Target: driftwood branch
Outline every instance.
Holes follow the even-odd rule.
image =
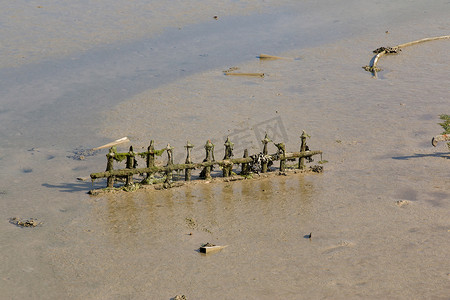
[[[363,67],[364,70],[371,72],[374,77],[377,77],[377,72],[382,71],[381,69],[377,67],[377,64],[379,60],[383,55],[388,54],[397,54],[401,49],[402,48],[413,45],[425,42],[443,39],[449,39],[450,35],[446,35],[448,36],[442,36],[427,38],[422,39],[402,44],[398,45],[394,47],[381,47],[373,51],[377,54],[371,59],[370,65],[366,66]]]

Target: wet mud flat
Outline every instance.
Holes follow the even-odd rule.
[[[295,298],[445,298],[450,293],[449,236],[449,151],[444,143],[432,148],[430,139],[441,132],[439,115],[448,113],[449,41],[438,41],[404,49],[400,55],[383,57],[379,64],[383,69],[376,80],[361,68],[373,58],[372,50],[382,45],[392,46],[430,36],[444,35],[450,18],[445,15],[446,1],[427,4],[426,10],[419,2],[383,2],[383,7],[356,5],[354,11],[342,9],[339,18],[331,1],[325,7],[306,1],[304,5],[323,18],[308,19],[316,31],[303,34],[310,27],[288,26],[299,11],[290,9],[289,18],[268,12],[274,26],[266,27],[259,13],[249,16],[258,26],[228,39],[244,46],[227,51],[222,43],[195,44],[201,39],[197,29],[211,27],[210,21],[227,28],[227,18],[220,16],[193,27],[173,28],[163,49],[181,48],[175,39],[188,31],[178,56],[163,56],[160,64],[151,60],[121,60],[112,68],[107,67],[110,57],[127,57],[129,47],[125,47],[115,56],[104,55],[104,66],[96,71],[76,60],[71,62],[88,77],[53,77],[44,86],[39,78],[44,73],[13,73],[22,81],[17,85],[11,77],[2,102],[2,142],[0,163],[8,175],[1,189],[1,267],[0,290],[6,298],[34,297],[79,299],[170,298],[183,294],[188,299],[217,298],[237,298],[256,299]],[[76,178],[104,169],[106,149],[92,154],[74,149],[90,149],[124,135],[144,149],[152,138],[159,147],[169,142],[175,147],[175,156],[182,152],[187,138],[201,151],[206,139],[216,139],[221,145],[225,135],[246,136],[255,151],[261,151],[261,134],[269,130],[290,149],[297,147],[302,129],[311,134],[310,147],[322,150],[327,161],[322,174],[279,176],[250,180],[196,184],[165,190],[140,190],[136,192],[90,196],[85,193],[93,187],[90,182],[77,182]],[[217,252],[204,255],[198,249],[206,243],[229,246]],[[43,223],[34,227],[15,226],[14,221],[32,218]],[[226,76],[222,71],[237,66],[240,72],[265,76]],[[262,61],[257,57],[262,53],[299,59]],[[280,48],[261,49],[269,44],[277,44]],[[329,37],[327,29],[335,32],[336,39]],[[133,46],[147,45],[151,39]],[[374,22],[382,16],[386,22]]]

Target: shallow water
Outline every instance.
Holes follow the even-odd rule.
[[[0,290],[9,300],[24,297],[86,299],[159,298],[165,299],[184,293],[189,299],[218,298],[272,299],[279,298],[444,298],[450,293],[449,260],[449,152],[445,145],[430,146],[431,137],[441,132],[438,115],[449,112],[450,45],[447,39],[405,48],[400,55],[383,57],[378,65],[384,69],[375,80],[360,67],[369,63],[373,49],[433,36],[448,35],[450,4],[440,0],[426,5],[416,1],[368,3],[348,0],[345,4],[286,1],[269,10],[250,2],[234,2],[246,7],[245,15],[228,3],[220,7],[226,13],[213,20],[213,8],[208,6],[209,18],[192,13],[190,18],[151,29],[131,40],[119,35],[114,39],[85,40],[85,50],[73,50],[70,41],[59,42],[53,49],[72,49],[66,56],[59,50],[47,55],[31,51],[29,63],[4,64],[0,71],[1,87],[0,118],[0,164],[3,177],[1,190],[1,271]],[[76,177],[104,170],[106,149],[81,161],[70,158],[76,149],[88,149],[127,135],[139,152],[152,138],[158,148],[175,145],[175,161],[183,161],[186,138],[196,145],[192,152],[196,161],[203,159],[205,140],[212,139],[216,145],[216,157],[221,159],[224,137],[229,134],[235,144],[235,156],[241,156],[244,146],[237,141],[244,139],[251,153],[259,152],[261,135],[267,130],[276,142],[285,141],[288,151],[298,151],[301,130],[310,134],[310,149],[324,151],[324,174],[282,176],[243,182],[199,184],[170,190],[90,197],[86,193],[92,186],[90,182],[78,182]],[[39,228],[18,228],[8,223],[9,217],[37,218],[45,223]],[[230,245],[219,253],[204,256],[194,250],[205,242]],[[221,71],[236,66],[243,72],[264,72],[265,78],[227,77]],[[290,60],[260,61],[255,57],[263,52],[294,59]],[[136,32],[145,13],[133,12],[136,17]],[[7,38],[24,30],[17,26],[6,33]],[[168,14],[180,15],[175,5],[167,7]],[[398,200],[409,200],[406,206],[396,206]],[[30,49],[25,40],[15,46]],[[106,182],[98,180],[93,187],[103,187]],[[115,33],[112,25],[103,29]],[[156,19],[167,20],[162,12]],[[303,238],[312,231],[312,239]]]

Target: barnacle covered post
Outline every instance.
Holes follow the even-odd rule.
[[[227,160],[229,159],[233,156],[233,152],[232,154],[234,144],[229,139],[229,137],[227,137],[227,139],[224,145],[225,147],[225,151],[224,160]],[[223,177],[228,177],[231,175],[233,164],[229,165],[224,165],[223,168]]]
[[[214,144],[210,142],[212,141],[210,140],[208,140],[205,145],[206,156],[203,162],[210,162],[214,161],[214,152],[213,154]],[[205,166],[200,174],[200,178],[206,179],[211,178],[211,165],[207,165],[209,166]]]
[[[206,157],[204,160],[204,162],[210,162],[214,160],[213,150],[214,146],[210,140],[208,140],[205,145],[204,147],[206,151]],[[205,166],[200,175],[200,177],[206,179],[211,178],[211,166]]]
[[[116,151],[116,147],[114,146],[109,149],[109,153],[107,155],[106,153],[107,161],[106,172],[111,171],[113,170],[114,158],[114,154]],[[107,179],[107,186],[108,188],[112,188],[114,184],[114,176],[108,176]]]
[[[301,144],[300,151],[301,153],[305,152],[307,148],[306,141],[308,135],[303,130],[301,137]],[[303,157],[300,157],[299,160],[298,168],[303,170],[304,169],[306,168],[305,159],[304,155]]]
[[[272,142],[273,141],[269,139],[267,134],[266,132],[265,137],[262,141],[263,145],[263,155],[266,156],[268,155],[268,148],[267,144],[270,142]],[[268,161],[266,160],[264,160],[261,165],[261,173],[263,173],[267,172],[268,166]]]
[[[127,156],[126,167],[127,169],[131,169],[134,168],[135,156],[135,154],[131,145]],[[126,178],[126,184],[127,186],[133,184],[133,175],[127,175]]]
[[[187,156],[185,162],[185,164],[191,164],[192,162],[190,155],[191,153],[191,149],[195,146],[188,142],[187,140],[186,146],[183,147],[185,147],[187,152]],[[191,179],[191,174],[192,170],[190,168],[186,168],[185,171],[185,181],[190,181]]]
[[[241,167],[241,171],[240,175],[248,175],[250,174],[250,170],[249,163],[242,163]],[[248,149],[245,149],[244,152],[243,158],[245,159],[249,157],[248,153]]]
[[[278,151],[280,162],[280,172],[285,172],[286,168],[285,147],[284,143],[277,143],[279,144],[275,144],[278,149]]]
[[[140,154],[143,158],[145,154],[146,162],[146,167],[149,168],[153,167],[155,163],[155,157],[154,140],[151,140],[146,152]],[[153,174],[149,172],[147,172],[146,177],[141,183],[145,184],[149,184],[150,180],[150,176]]]

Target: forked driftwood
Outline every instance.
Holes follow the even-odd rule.
[[[438,135],[434,137],[433,137],[431,142],[434,147],[436,147],[438,142],[446,141],[450,141],[450,134],[444,134],[442,135]]]
[[[363,67],[364,70],[371,72],[374,77],[376,78],[377,76],[377,72],[382,71],[382,69],[378,68],[377,65],[378,62],[381,57],[386,54],[396,54],[401,51],[401,48],[429,41],[431,41],[443,39],[449,39],[450,35],[446,35],[448,36],[442,36],[427,38],[422,39],[402,44],[398,45],[394,47],[381,47],[373,51],[373,52],[377,54],[371,59],[370,65],[366,66]]]

